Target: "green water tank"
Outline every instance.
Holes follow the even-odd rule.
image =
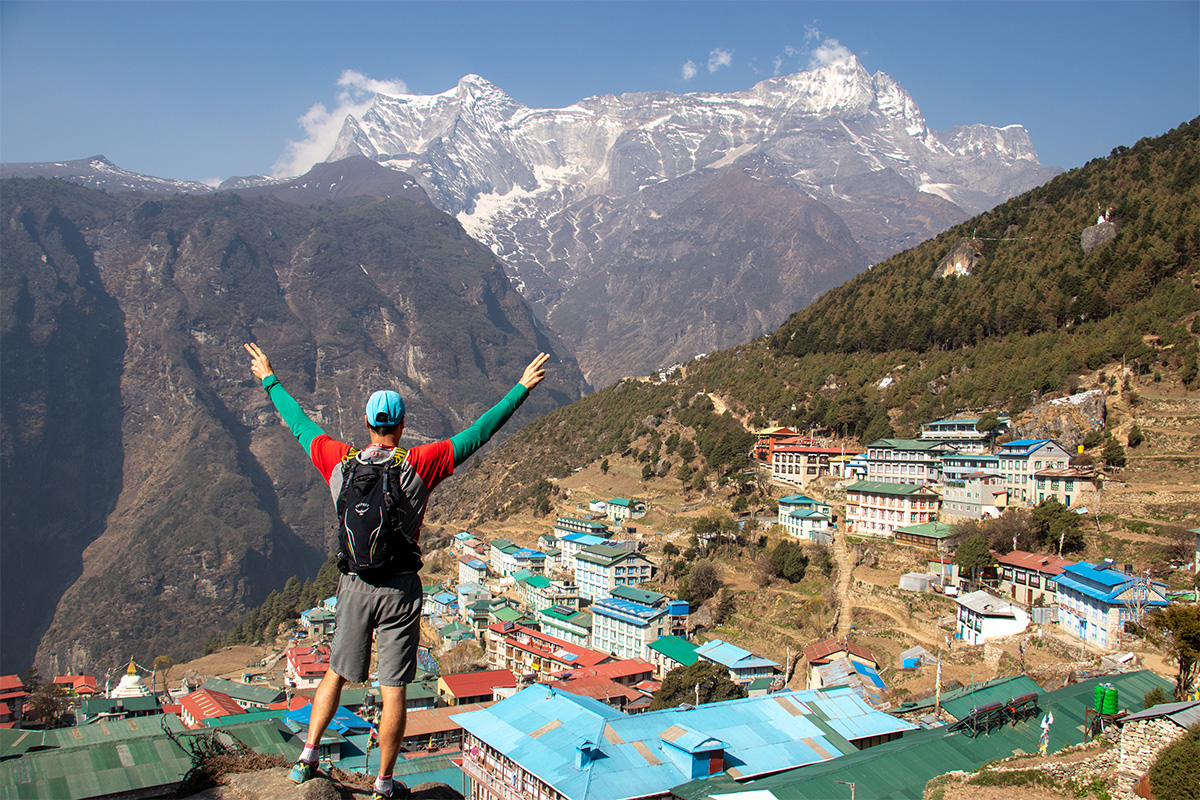
[[[1094,689],[1094,709],[1097,713],[1101,712],[1106,688],[1104,684],[1097,684]]]
[[[1118,690],[1110,684],[1107,688],[1103,701],[1102,713],[1108,715],[1113,715],[1117,713],[1118,709]]]

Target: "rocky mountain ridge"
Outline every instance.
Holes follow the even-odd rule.
[[[813,71],[765,80],[745,91],[721,94],[655,92],[591,97],[562,109],[530,109],[478,75],[467,75],[451,90],[432,96],[379,94],[362,118],[347,117],[330,161],[359,154],[414,176],[437,207],[457,215],[466,229],[505,261],[525,297],[545,308],[549,325],[571,341],[590,381],[598,385],[745,340],[779,324],[785,316],[869,265],[1048,179],[1060,170],[1040,165],[1024,127],[961,126],[939,134],[928,127],[915,101],[889,75],[868,73],[856,58],[850,57]],[[730,314],[726,296],[690,297],[672,282],[681,265],[720,255],[704,242],[689,236],[683,204],[731,214],[740,226],[781,204],[799,216],[817,201],[848,230],[853,248],[838,244],[839,259],[818,265],[773,238],[759,242],[773,256],[754,261],[773,291],[747,295],[744,308]],[[620,316],[619,297],[667,297],[662,329],[612,348],[603,318]],[[726,185],[717,176],[734,169],[772,188],[739,194],[737,205],[719,192]],[[628,281],[629,241],[634,235],[658,254],[640,264],[640,280]],[[747,267],[745,260],[723,258],[713,277],[717,284],[734,284]],[[831,249],[830,225],[800,229],[810,248]],[[596,284],[627,291],[596,306]],[[694,321],[723,319],[721,336]],[[794,242],[796,230],[769,232]],[[579,312],[590,309],[599,317],[581,322]],[[812,278],[798,284],[786,278],[799,273]],[[657,230],[662,240],[651,243],[648,230]],[[678,346],[661,348],[664,337]]]

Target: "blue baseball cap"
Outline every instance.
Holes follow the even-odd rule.
[[[379,427],[397,425],[403,420],[405,413],[405,404],[400,394],[391,390],[381,390],[373,393],[367,403],[366,408],[366,413],[369,424],[373,427]]]

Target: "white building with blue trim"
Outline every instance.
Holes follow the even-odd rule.
[[[1110,559],[1096,564],[1082,562],[1065,566],[1057,578],[1056,596],[1060,629],[1086,642],[1108,649],[1117,648],[1117,635],[1128,621],[1136,621],[1138,615],[1153,609],[1170,605],[1165,584],[1116,569]]]

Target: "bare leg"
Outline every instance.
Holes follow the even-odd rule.
[[[378,725],[380,754],[380,776],[391,776],[397,759],[406,724],[406,686],[401,686],[381,686],[382,710]]]
[[[309,746],[317,748],[325,730],[335,715],[340,702],[340,694],[347,680],[330,669],[325,674],[315,694],[310,715],[310,720],[306,742]]]

